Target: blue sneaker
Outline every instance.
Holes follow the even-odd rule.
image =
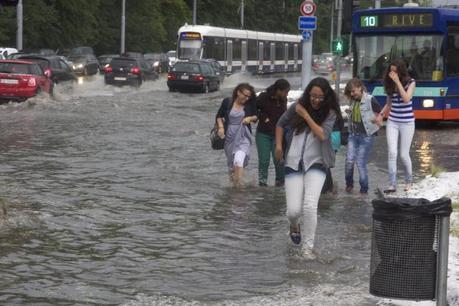
[[[298,223],[298,232],[293,232],[292,229],[292,225],[290,228],[290,237],[292,241],[295,245],[299,245],[301,242],[301,237],[300,226]]]

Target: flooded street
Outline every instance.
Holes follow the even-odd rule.
[[[164,79],[146,84],[139,89],[104,86],[101,75],[76,86],[73,93],[58,92],[55,99],[38,97],[21,104],[0,105],[0,205],[4,204],[7,216],[0,216],[0,305],[159,305],[241,304],[268,305],[375,305],[380,300],[368,293],[371,235],[371,193],[367,197],[344,193],[344,149],[337,154],[337,166],[333,170],[338,193],[323,196],[320,201],[317,240],[318,260],[306,261],[295,255],[288,241],[284,188],[257,187],[257,160],[255,146],[245,178],[246,187],[238,191],[230,187],[226,171],[226,159],[222,151],[211,151],[208,137],[215,113],[223,97],[230,96],[233,87],[242,81],[249,81],[260,91],[273,82],[273,78],[248,78],[233,76],[226,80],[222,91],[205,94],[169,93]],[[430,173],[431,165],[441,166],[448,171],[458,171],[459,125],[416,129],[412,151],[413,169],[416,181]],[[383,130],[377,138],[370,160],[370,189],[385,186],[387,174],[387,151],[385,135]],[[299,77],[290,79],[293,88],[299,87]],[[271,168],[269,186],[275,184]]]

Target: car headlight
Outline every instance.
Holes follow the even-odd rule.
[[[159,62],[157,61],[153,63],[153,67],[158,67],[159,66]]]
[[[73,69],[83,68],[84,65],[80,63],[81,64],[77,64],[73,66],[75,68]]]
[[[432,99],[426,99],[422,100],[422,106],[425,108],[430,108],[434,107],[434,100]]]

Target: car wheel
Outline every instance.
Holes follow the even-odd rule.
[[[136,80],[135,86],[138,88],[140,87],[142,83],[142,78],[141,80],[140,78]]]
[[[175,88],[171,87],[169,87],[169,92],[174,92],[177,90]]]
[[[203,93],[209,93],[209,87],[208,83],[205,83],[202,90]]]
[[[54,84],[51,84],[50,86],[49,95],[52,97],[54,97]]]
[[[87,67],[85,67],[83,73],[83,75],[88,76],[88,72]]]
[[[216,87],[215,91],[219,91],[220,89],[220,82],[218,82],[216,83]]]

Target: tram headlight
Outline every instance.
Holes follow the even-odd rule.
[[[424,99],[423,101],[422,99],[422,104],[423,108],[430,108],[434,107],[434,100],[432,99]]]

